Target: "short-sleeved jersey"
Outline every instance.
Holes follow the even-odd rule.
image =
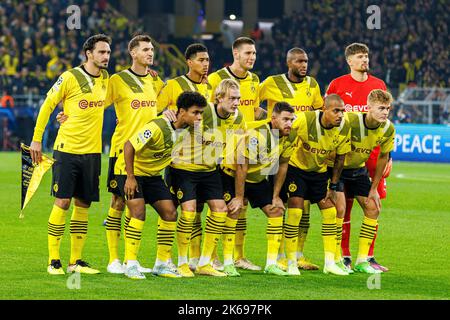
[[[176,103],[179,95],[186,91],[193,91],[198,92],[203,95],[208,102],[211,98],[211,85],[208,83],[201,83],[195,82],[188,77],[187,75],[183,75],[167,81],[166,85],[163,87],[158,96],[158,109],[162,110],[166,108],[176,111],[177,109]]]
[[[388,153],[394,149],[395,129],[393,123],[388,120],[377,128],[371,129],[367,127],[365,121],[366,113],[360,113],[350,112],[347,113],[349,122],[351,127],[351,151],[345,155],[344,169],[352,169],[366,166],[365,163],[369,158],[370,154],[375,147],[380,146],[380,153]]]
[[[135,149],[134,166],[134,174],[137,176],[154,176],[161,175],[161,171],[169,165],[171,161],[172,151],[178,137],[177,133],[172,123],[163,116],[150,121],[137,131],[129,140]],[[117,175],[126,175],[124,153],[120,153],[115,165],[114,172]]]
[[[320,88],[317,82],[313,77],[307,76],[300,82],[294,82],[289,79],[287,73],[271,76],[270,76],[261,83],[259,92],[260,102],[267,100],[267,104],[268,118],[270,118],[274,107],[275,103],[282,101],[289,103],[294,109],[296,113],[307,111],[311,111],[322,108],[323,104]]]
[[[232,73],[229,67],[225,67],[213,73],[208,76],[208,81],[212,88],[212,96],[211,101],[214,102],[214,94],[216,89],[220,82],[224,79],[231,79],[235,80],[239,83],[240,87],[240,96],[241,94],[239,109],[242,113],[246,122],[255,120],[255,111],[259,106],[259,85],[260,81],[258,76],[254,73],[248,71],[246,77],[242,78],[238,77]]]
[[[234,176],[236,169],[236,164],[243,160],[244,157],[248,159],[248,169],[246,178],[246,182],[253,183],[257,183],[266,179],[268,175],[272,175],[277,173],[279,164],[279,159],[284,158],[289,159],[293,153],[296,134],[293,130],[289,135],[280,138],[277,131],[273,130],[270,124],[270,120],[267,120],[256,127],[251,125],[252,129],[248,130],[247,134],[241,138],[237,149],[235,153],[235,161],[232,163],[225,163],[221,165],[225,173]]]
[[[111,76],[108,89],[108,96],[112,103],[114,103],[117,119],[117,124],[113,135],[111,141],[110,157],[116,157],[123,151],[123,147],[125,143],[134,133],[148,122],[156,117],[159,110],[157,110],[157,95],[163,84],[162,80],[157,76],[153,77],[149,74],[145,76],[141,76],[135,73],[130,69],[126,69]]]
[[[217,106],[210,103],[204,109],[201,123],[190,130],[177,145],[174,150],[174,157],[172,167],[189,171],[197,172],[210,172],[215,170],[218,163],[222,162],[223,157],[228,158],[225,154],[228,150],[234,151],[233,144],[235,140],[235,134],[245,131],[245,124],[242,113],[238,110],[233,114],[231,114],[226,118],[221,118],[217,111]]]
[[[61,124],[54,146],[54,150],[68,153],[79,154],[101,153],[102,147],[101,137],[104,112],[106,105],[107,92],[109,77],[106,70],[101,70],[100,76],[92,76],[81,66],[69,70],[63,73],[49,91],[39,113],[33,138],[33,141],[41,142],[43,134],[51,113],[60,102],[62,102],[64,114],[68,116],[67,120]]]
[[[345,104],[345,111],[349,112],[353,111],[366,112],[368,111],[367,102],[367,97],[372,90],[377,89],[387,90],[384,81],[369,74],[367,80],[362,82],[357,81],[349,74],[348,74],[332,80],[326,92],[326,95],[333,94],[338,94],[343,100]]]
[[[341,155],[346,154],[351,151],[350,138],[350,124],[345,116],[339,127],[335,127],[328,129],[323,127],[320,121],[323,114],[320,110],[316,111],[309,111],[299,114],[293,124],[293,128],[297,133],[297,139],[295,143],[295,148],[290,160],[289,164],[302,170],[309,172],[326,172],[327,168],[328,160],[334,153]]]

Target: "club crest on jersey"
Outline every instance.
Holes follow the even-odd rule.
[[[223,200],[227,202],[231,200],[231,194],[229,192],[225,192],[223,198],[225,199]]]
[[[383,141],[383,137],[378,137],[377,141],[376,142],[377,145],[381,145],[381,144]]]
[[[339,142],[339,136],[337,135],[335,136],[334,136],[333,140],[333,144],[338,144]]]
[[[289,184],[288,188],[289,192],[295,192],[297,189],[297,185],[293,182]]]
[[[117,187],[117,181],[114,179],[110,181],[110,187],[114,189]]]
[[[177,195],[177,197],[180,201],[182,199],[184,194],[183,193],[181,190],[178,190]]]

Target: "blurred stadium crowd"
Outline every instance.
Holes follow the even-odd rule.
[[[257,42],[258,55],[254,70],[262,80],[268,76],[286,71],[285,54],[293,46],[303,47],[308,52],[310,74],[317,79],[323,93],[332,79],[348,72],[343,52],[345,45],[354,42],[363,42],[369,44],[372,73],[384,80],[395,95],[407,86],[436,87],[449,87],[450,69],[448,57],[449,39],[448,24],[449,18],[448,1],[444,0],[397,1],[389,0],[381,4],[381,30],[369,30],[366,25],[368,1],[354,2],[324,0],[304,3],[304,12],[293,12],[274,21],[271,40],[256,26],[251,35]],[[112,36],[113,41],[109,72],[113,73],[128,67],[129,61],[127,45],[131,35],[142,30],[143,20],[129,20],[110,5],[112,1],[102,0],[81,2],[81,29],[71,31],[66,28],[67,13],[66,8],[75,2],[71,0],[41,0],[27,1],[5,0],[0,2],[0,107],[28,106],[37,107],[39,102],[16,98],[32,94],[37,96],[44,95],[61,72],[82,63],[84,57],[81,49],[83,41],[92,34],[102,32]],[[212,72],[232,62],[231,50],[223,45],[223,38],[219,35],[212,40],[205,42],[212,58]],[[163,51],[157,48],[155,68],[164,79],[174,75],[173,66]],[[186,43],[199,40],[189,39],[182,41],[171,38],[182,52]],[[401,115],[398,121],[411,122],[411,115]]]

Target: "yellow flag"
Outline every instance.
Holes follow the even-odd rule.
[[[22,143],[21,142],[22,170],[22,180],[21,182],[22,188],[21,207],[20,218],[24,218],[23,210],[30,200],[39,186],[43,176],[48,169],[52,166],[55,160],[44,155],[42,155],[42,160],[39,164],[35,165],[32,162],[29,147]]]

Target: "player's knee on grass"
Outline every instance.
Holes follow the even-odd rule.
[[[299,208],[303,210],[304,208],[304,199],[299,197],[292,197],[288,199],[288,207],[291,208]]]
[[[380,213],[380,211],[377,207],[374,201],[372,200],[371,200],[366,203],[367,198],[366,197],[362,197],[358,199],[358,201],[360,205],[363,209],[364,213],[365,216],[372,219],[377,219]]]
[[[55,201],[55,205],[60,208],[64,210],[68,210],[70,206],[71,200],[72,199],[62,199],[56,198]]]
[[[232,213],[229,211],[228,212],[227,217],[235,220],[239,218],[240,212],[240,210],[236,211],[238,212]]]
[[[317,203],[320,209],[320,210],[324,210],[332,207],[336,207],[335,206],[330,199],[327,199],[325,202],[324,199],[321,200]]]
[[[89,208],[91,206],[91,202],[90,201],[86,201],[81,199],[75,198],[74,202],[75,206],[83,208]],[[70,202],[69,203],[70,205]]]
[[[129,209],[132,218],[139,219],[137,220],[145,221],[146,212],[145,207],[145,203],[144,199],[141,198],[137,199],[127,200],[127,205]]]
[[[337,201],[335,206],[337,211],[337,218],[344,218],[346,209],[346,201],[345,196],[343,192],[337,192]]]
[[[267,205],[262,208],[262,209],[268,218],[272,218],[281,217],[283,216],[284,210],[280,208],[272,208],[272,205]]]
[[[209,204],[211,211],[218,212],[228,212],[228,208],[224,200],[212,200],[207,204]]]
[[[113,194],[112,196],[111,203],[111,207],[116,210],[119,211],[124,211],[125,207],[125,201],[123,197]]]
[[[177,212],[175,207],[171,201],[158,201],[158,202],[157,206],[156,203],[154,206],[158,213],[161,219],[165,221],[169,221],[172,222],[177,221]]]
[[[189,200],[182,203],[181,204],[181,209],[184,211],[192,212],[196,212],[196,200]]]

